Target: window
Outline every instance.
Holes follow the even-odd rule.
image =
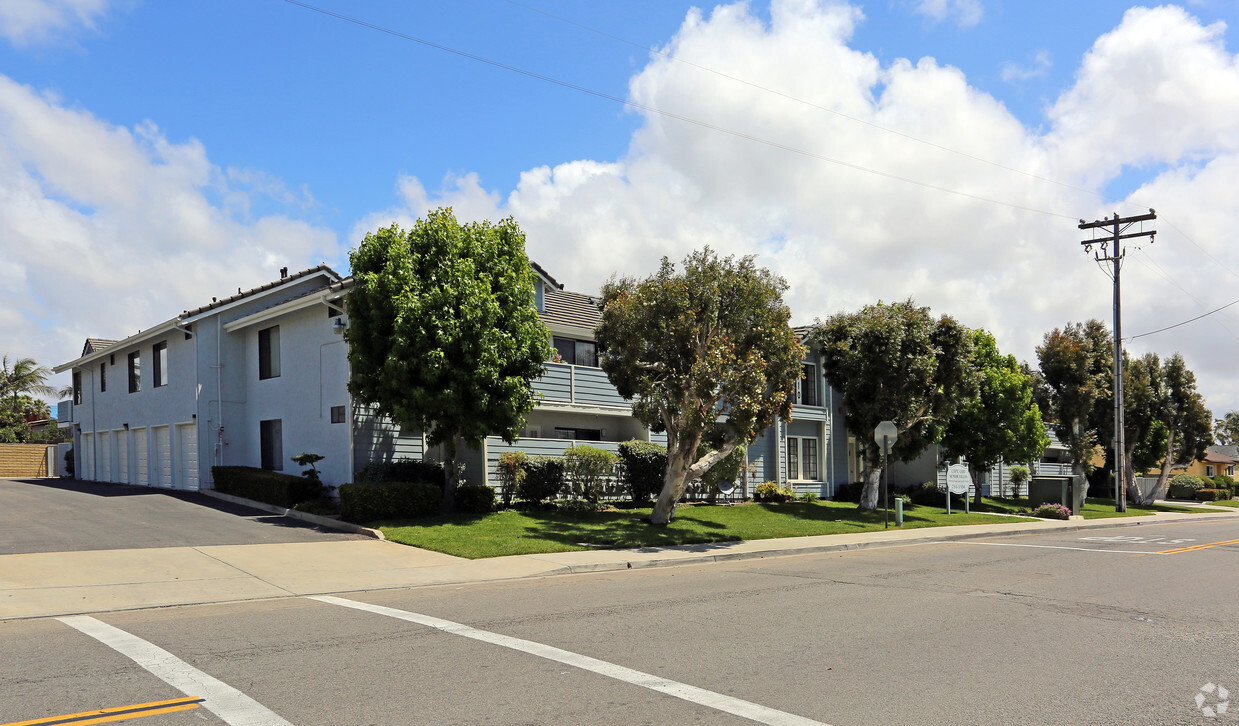
[[[586,341],[554,336],[553,345],[561,362],[576,365],[598,367],[596,345],[594,341]]]
[[[282,419],[260,421],[260,436],[261,468],[267,470],[282,471],[283,467],[282,442]]]
[[[597,429],[567,428],[569,427],[555,427],[556,438],[561,439],[587,441],[602,441],[602,431]]]
[[[812,364],[804,364],[802,377],[798,382],[796,403],[808,406],[819,406],[818,387],[817,383],[818,379],[816,372],[816,365]]]
[[[346,419],[346,408],[343,404],[338,406],[332,406],[330,410],[330,423],[334,424],[345,423]]]
[[[1211,465],[1206,465],[1206,476],[1211,477],[1215,476],[1215,467]]]
[[[1229,476],[1234,476],[1234,469],[1235,471],[1234,465],[1228,465],[1226,471],[1226,475]]]
[[[259,379],[264,380],[280,376],[280,347],[279,326],[275,326],[258,331],[259,348]]]
[[[166,386],[168,382],[167,359],[167,342],[163,341],[153,346],[153,383],[154,387],[159,387]]]
[[[81,405],[83,400],[82,393],[81,371],[74,371],[72,375],[73,395],[72,401],[76,405]]]
[[[100,363],[99,370],[100,392],[106,392],[106,363]]]
[[[818,460],[818,439],[803,437],[787,437],[787,467],[789,480],[801,480],[816,481],[820,480]]]
[[[140,352],[136,351],[128,355],[128,390],[130,394],[141,391],[140,372]]]

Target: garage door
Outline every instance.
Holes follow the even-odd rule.
[[[122,429],[113,432],[114,447],[116,452],[115,459],[117,465],[114,480],[118,483],[129,483],[128,450],[128,432]]]
[[[148,473],[149,469],[148,448],[148,434],[146,429],[131,430],[134,438],[134,477],[132,483],[143,486],[149,486]]]
[[[82,480],[92,481],[95,479],[94,466],[94,437],[93,433],[85,433],[81,435],[82,449],[80,456],[81,471],[77,473]]]
[[[97,450],[97,458],[99,470],[97,479],[106,483],[111,481],[111,470],[110,463],[112,456],[112,450],[110,442],[110,437],[107,431],[96,432],[96,437],[95,446]]]
[[[199,487],[198,474],[198,457],[196,431],[196,424],[185,424],[177,427],[178,435],[179,471],[178,484],[180,488],[197,491]]]
[[[171,461],[170,430],[168,426],[151,427],[151,436],[152,436],[150,457],[151,473],[151,484],[156,487],[171,488],[172,484],[171,477]]]

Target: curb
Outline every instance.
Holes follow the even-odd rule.
[[[227,502],[306,522],[314,525],[345,532],[364,535],[376,539],[386,541],[385,537],[381,531],[364,527],[353,523],[270,504],[223,493],[210,489],[200,489],[198,493]]]

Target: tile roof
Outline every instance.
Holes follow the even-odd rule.
[[[1215,445],[1207,447],[1207,451],[1216,453],[1235,458],[1239,458],[1239,446],[1233,445]]]
[[[545,311],[540,315],[547,324],[594,330],[600,318],[599,298],[579,293],[557,290],[552,290],[545,293]]]
[[[83,348],[82,357],[91,353],[99,351],[116,344],[118,341],[114,340],[97,338],[87,338]]]
[[[1239,463],[1239,459],[1214,451],[1207,451],[1202,461],[1212,463],[1232,464]]]
[[[223,299],[213,299],[212,303],[182,312],[182,317],[190,317],[231,303],[300,278],[321,272],[326,272],[338,282],[342,279],[340,275],[325,264],[320,265],[288,275],[279,279],[245,291],[238,289],[238,293]]]

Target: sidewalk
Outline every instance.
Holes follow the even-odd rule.
[[[893,528],[874,532],[628,550],[600,550],[469,560],[379,540],[210,546],[0,555],[0,620],[344,592],[480,582],[566,574],[708,563],[714,562],[1019,534],[1239,518],[1239,510],[1201,505],[1210,514],[1161,513],[1144,517],[1074,521],[1051,520],[902,530]]]

